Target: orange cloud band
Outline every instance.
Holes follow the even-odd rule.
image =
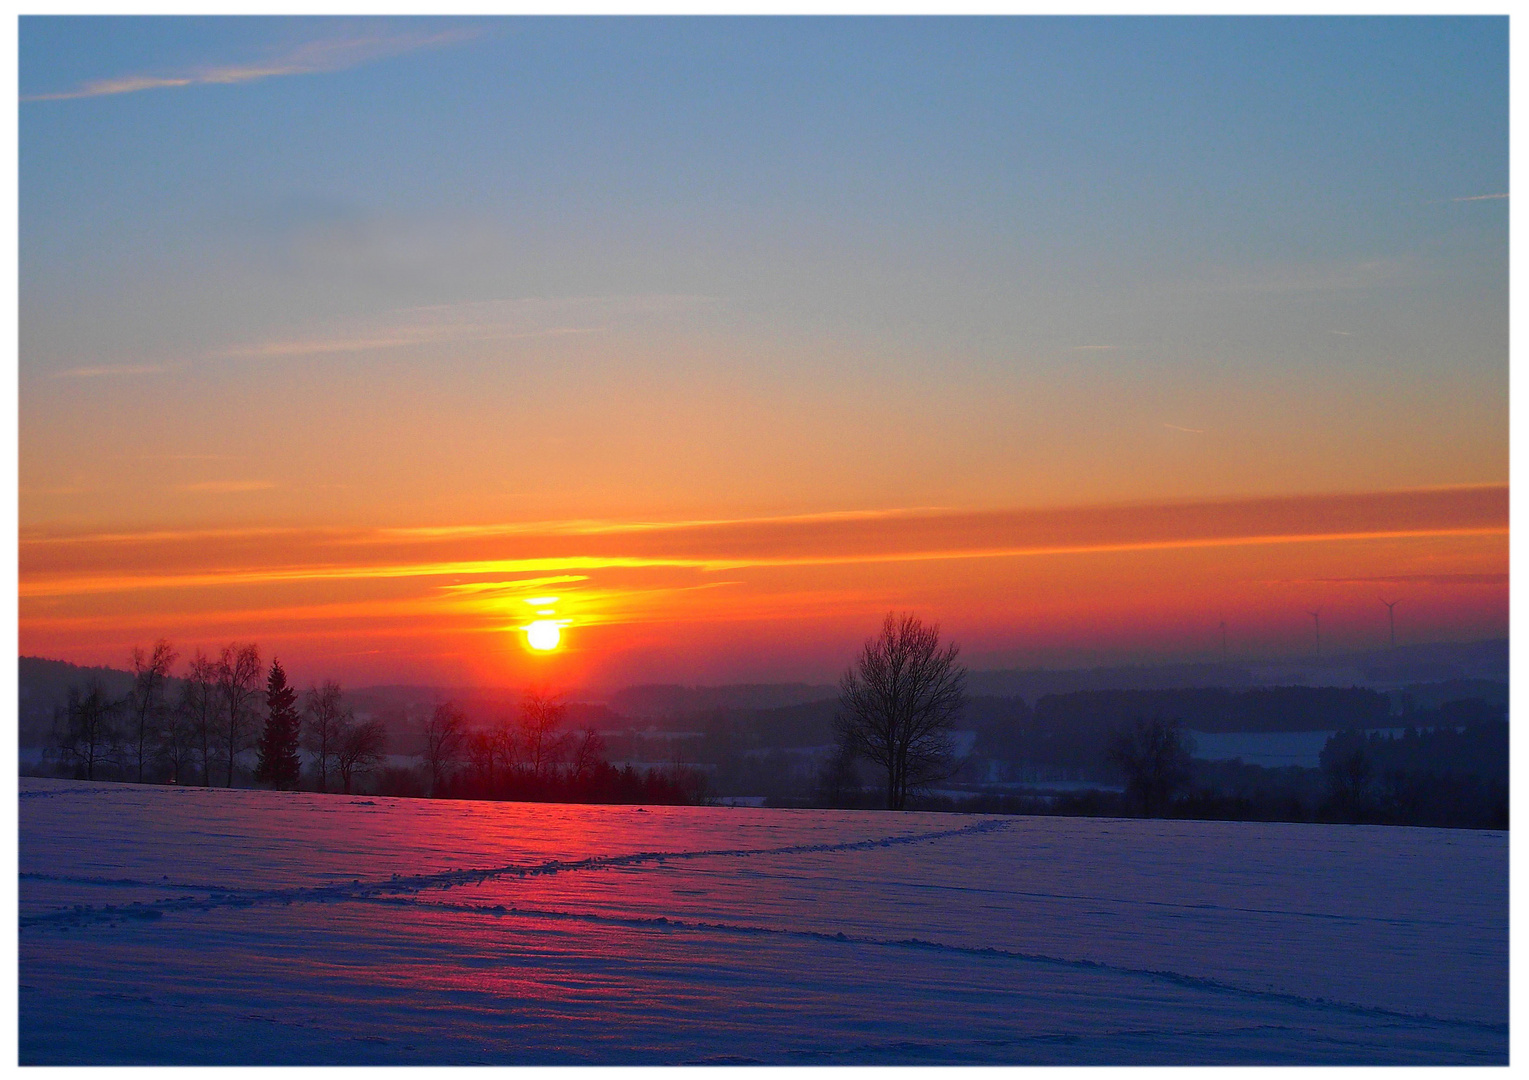
[[[1070,508],[979,511],[912,510],[679,523],[550,523],[441,529],[279,529],[22,536],[20,550],[20,595],[24,599],[155,589],[394,578],[474,577],[665,567],[709,571],[772,566],[804,566],[1391,538],[1507,534],[1508,488],[1493,485],[1424,490],[1170,502]]]

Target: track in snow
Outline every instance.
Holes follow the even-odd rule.
[[[663,1063],[727,1061],[877,1063],[1500,1063],[1506,1060],[1506,836],[1498,833],[988,817],[955,827],[942,815],[448,803],[22,780],[21,1060],[31,1063]]]

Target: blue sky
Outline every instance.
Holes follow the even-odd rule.
[[[1507,163],[1507,21],[1499,19],[290,20],[24,18],[21,33],[22,392],[35,437],[23,450],[67,433],[82,396],[150,393],[128,382],[198,378],[226,420],[265,378],[295,390],[294,375],[239,363],[275,342],[385,339],[421,309],[441,310],[514,339],[619,330],[629,345],[569,366],[586,383],[632,368],[787,403],[850,399],[861,385],[928,413],[947,443],[971,440],[962,413],[997,396],[1034,403],[1004,419],[1078,444],[1065,469],[1081,496],[1157,495],[1110,441],[1144,401],[1154,423],[1197,429],[1274,425],[1237,468],[1157,485],[1196,491],[1475,482],[1506,476],[1507,199]],[[320,351],[302,391],[356,405],[358,380],[411,377],[476,398],[485,373],[453,348]],[[1369,429],[1322,445],[1326,468],[1274,465],[1293,429],[1411,415],[1422,407],[1413,475]],[[892,498],[847,476],[830,491],[786,479],[766,501],[774,509]],[[994,501],[1053,502],[1064,492],[1019,484]],[[529,360],[525,375],[545,394],[558,377]],[[932,485],[922,495],[943,502],[987,498]],[[42,516],[75,514],[64,504],[36,505]],[[1184,472],[1168,449],[1158,473]],[[81,486],[59,475],[33,487]]]

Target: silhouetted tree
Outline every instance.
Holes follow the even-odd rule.
[[[503,714],[496,719],[488,731],[493,753],[492,760],[503,774],[507,775],[520,766],[522,758],[522,745],[515,720],[510,714]]]
[[[148,654],[140,647],[134,647],[131,656],[133,683],[127,699],[136,764],[136,782],[143,783],[145,767],[154,752],[154,742],[161,729],[166,711],[164,692],[169,674],[178,655],[166,639],[158,639]]]
[[[867,759],[885,771],[887,809],[902,810],[910,791],[948,775],[952,769],[953,746],[950,733],[965,704],[965,668],[955,662],[959,649],[953,643],[942,649],[938,626],[927,626],[911,614],[899,618],[889,612],[878,637],[867,640],[859,657],[841,680],[839,706],[834,720],[841,747]]]
[[[218,684],[218,665],[198,648],[193,655],[177,707],[177,722],[184,722],[189,729],[188,734],[201,766],[202,786],[211,786],[211,762],[213,758],[214,742],[220,707]]]
[[[1352,745],[1337,739],[1330,739],[1319,760],[1328,783],[1328,807],[1342,817],[1359,817],[1365,812],[1373,771],[1362,732]]]
[[[342,781],[344,793],[351,794],[354,775],[375,769],[385,758],[387,740],[386,729],[380,721],[370,720],[359,723],[346,723],[340,731],[335,759]]]
[[[590,727],[584,731],[575,744],[569,768],[570,779],[576,783],[584,781],[604,761],[605,741],[594,728]]]
[[[446,702],[438,705],[422,723],[424,749],[422,755],[428,776],[430,797],[435,797],[441,789],[441,783],[459,757],[466,731],[466,717],[454,703]]]
[[[157,734],[157,758],[165,767],[170,783],[176,784],[186,783],[197,775],[195,764],[197,760],[197,732],[191,712],[185,706],[185,688],[190,683],[183,683],[181,699],[173,706],[164,709],[161,725]]]
[[[226,786],[232,788],[238,755],[247,749],[250,733],[254,723],[253,706],[262,672],[262,665],[257,644],[249,643],[244,645],[232,644],[224,647],[217,668],[217,680],[221,709],[220,749],[226,750]]]
[[[560,696],[549,692],[530,690],[525,693],[521,703],[520,740],[526,761],[535,777],[542,779],[559,760],[566,747],[566,739],[557,733],[567,714],[567,705]]]
[[[474,730],[467,734],[464,741],[465,751],[473,777],[483,790],[492,793],[495,789],[495,761],[497,754],[492,733],[486,730]]]
[[[330,766],[339,748],[343,730],[350,721],[350,711],[344,706],[341,686],[330,679],[320,687],[310,687],[305,696],[304,743],[315,756],[319,777],[319,792],[327,791],[327,779]]]
[[[1184,734],[1178,721],[1156,718],[1149,720],[1137,719],[1131,728],[1112,732],[1105,758],[1118,767],[1125,778],[1126,798],[1144,816],[1155,816],[1167,809],[1174,797],[1191,779],[1193,740]]]
[[[111,698],[98,678],[92,677],[82,692],[78,687],[69,686],[64,713],[60,718],[56,736],[61,758],[75,766],[77,773],[83,773],[83,779],[94,780],[101,766],[114,760],[120,753],[120,732],[117,722],[121,703]]]
[[[259,756],[256,778],[280,790],[296,789],[300,778],[301,762],[298,753],[300,719],[295,706],[296,692],[288,685],[285,672],[278,659],[273,658],[267,678],[267,718],[259,745]]]

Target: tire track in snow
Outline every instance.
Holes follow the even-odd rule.
[[[373,897],[365,901],[382,905],[504,917],[539,918],[664,931],[696,931],[742,936],[773,936],[827,943],[918,950],[952,955],[1013,960],[1031,964],[1136,977],[1206,991],[1317,1010],[1335,1011],[1388,1020],[1466,1028],[1507,1036],[1508,1024],[1434,1016],[1278,991],[1256,989],[1221,980],[1162,969],[1140,968],[1100,961],[1070,958],[989,947],[961,946],[912,937],[899,939],[774,927],[641,916],[617,916],[498,905],[473,905],[399,897]]]
[[[994,889],[974,889],[964,886],[953,886],[936,883],[910,882],[905,885],[909,888],[949,891],[977,891],[1002,896],[1022,897],[1027,899],[1058,900],[1165,908],[1198,912],[1251,914],[1350,922],[1365,922],[1404,927],[1426,926],[1445,927],[1453,925],[1445,920],[1377,916],[1269,908],[1255,908],[1205,902],[1195,903],[1093,895]]]
[[[952,886],[922,882],[895,882],[901,888],[983,893],[1001,897],[1069,901],[1152,907],[1199,912],[1265,915],[1286,918],[1371,923],[1403,927],[1450,926],[1447,921],[1419,918],[1403,918],[1268,908],[1257,908],[1208,903],[1187,903],[1092,895]],[[265,896],[272,890],[212,884],[116,878],[25,872],[19,874],[20,880],[112,887],[160,888],[177,891],[246,896]],[[659,860],[689,858],[728,853],[698,852],[694,853],[648,853]],[[810,877],[786,874],[771,875],[778,880],[813,881]],[[473,882],[450,882],[444,886],[421,885],[418,891]],[[755,850],[729,853],[737,855],[781,853]],[[332,887],[354,891],[356,886],[353,882]],[[446,873],[477,874],[483,871],[453,871]],[[527,868],[526,873],[538,872],[537,868]],[[498,870],[491,873],[503,874],[509,871]]]
[[[1153,907],[1199,912],[1267,915],[1294,918],[1304,918],[1345,922],[1365,922],[1404,927],[1447,927],[1453,925],[1445,920],[1378,916],[1272,908],[1255,908],[1205,902],[1199,903],[1153,900],[1128,897],[1018,890],[918,881],[883,881],[877,884],[895,884],[898,888],[967,894],[980,894],[1005,898],[1076,901],[1105,904]],[[773,880],[812,883],[812,876],[776,872],[771,875]]]
[[[1416,1066],[1433,1063],[1437,1056],[1416,1048],[1395,1048],[1404,1054],[1411,1050],[1413,1061],[1377,1059],[1376,1047],[1282,1024],[1249,1024],[1220,1028],[1131,1028],[1100,1032],[1044,1032],[1005,1039],[985,1038],[939,1042],[902,1040],[823,1049],[794,1049],[783,1051],[790,1064],[825,1063],[831,1065],[884,1067],[888,1065],[1064,1068],[1074,1066],[1119,1070],[1130,1050],[1196,1040],[1218,1040],[1270,1033],[1299,1040],[1308,1053],[1304,1057],[1287,1052],[1239,1053],[1234,1060],[1189,1057],[1188,1049],[1169,1061],[1160,1053],[1151,1061],[1133,1061],[1135,1065],[1163,1068],[1199,1065],[1225,1069],[1271,1066],[1293,1069],[1319,1066],[1396,1064]],[[973,1060],[974,1052],[1086,1045],[1094,1051],[1087,1059],[1058,1061]],[[1455,1047],[1461,1065],[1506,1065],[1506,1048]],[[765,1065],[777,1062],[739,1057],[721,1057],[680,1063],[687,1065]],[[1347,1057],[1321,1059],[1308,1051],[1312,1043],[1318,1041],[1335,1047]]]
[[[766,856],[872,850],[981,834],[1008,829],[1009,821],[992,819],[955,829],[835,843],[799,844],[771,848],[641,852],[611,856],[594,856],[574,861],[550,860],[541,864],[446,871],[366,882],[354,878],[350,883],[271,889],[242,889],[231,887],[207,897],[191,897],[118,905],[85,905],[19,918],[20,927],[115,921],[121,919],[156,919],[173,912],[282,904],[360,901],[482,883],[499,878],[527,877],[704,858]],[[205,886],[184,886],[165,880],[157,882],[128,879],[70,878],[60,875],[21,873],[21,879],[202,891],[211,891]]]

